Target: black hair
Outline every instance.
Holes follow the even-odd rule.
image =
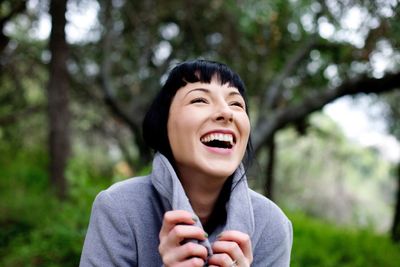
[[[229,84],[229,86],[237,88],[239,92],[244,99],[246,104],[246,111],[248,114],[248,102],[246,97],[244,84],[238,74],[233,71],[225,64],[217,62],[205,60],[194,60],[180,63],[171,70],[166,81],[159,92],[156,96],[144,118],[142,129],[144,141],[151,148],[167,157],[171,164],[175,167],[175,161],[173,157],[168,137],[167,126],[171,103],[177,91],[188,83],[193,83],[197,82],[208,83],[215,77],[220,84]],[[246,169],[250,166],[253,151],[250,136],[243,161],[242,161]]]

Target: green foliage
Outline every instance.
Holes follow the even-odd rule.
[[[88,211],[78,208],[72,204],[59,204],[47,209],[42,204],[42,209],[38,211],[43,215],[32,226],[32,230],[25,234],[21,233],[16,234],[6,250],[7,253],[3,262],[4,266],[78,266],[79,258],[89,213]],[[46,197],[41,200],[46,202]],[[50,201],[54,201],[50,197]]]
[[[0,180],[0,261],[3,266],[77,266],[89,218],[91,205],[96,194],[103,188],[109,185],[111,181],[97,177],[91,174],[100,174],[83,158],[73,158],[68,174],[71,187],[71,193],[68,200],[63,202],[58,201],[52,193],[48,183],[47,171],[47,156],[41,149],[15,151],[3,149],[0,153],[4,156],[0,158],[0,176],[4,179]]]
[[[291,265],[293,267],[312,267],[316,266],[333,267],[341,266],[350,267],[374,267],[376,266],[393,267],[397,266],[400,261],[400,246],[392,244],[387,236],[379,236],[365,230],[345,229],[317,220],[308,217],[297,213],[290,217],[292,221],[294,229],[294,240]]]
[[[48,186],[46,170],[47,160],[45,153],[40,149],[15,151],[2,149],[0,161],[0,174],[4,179],[0,179],[0,264],[5,267],[32,266],[78,266],[80,255],[89,218],[91,205],[96,194],[101,190],[111,184],[114,180],[107,177],[110,173],[105,169],[99,172],[98,163],[99,157],[89,157],[90,153],[83,153],[71,160],[68,171],[68,178],[72,189],[68,200],[63,202],[57,201]],[[306,216],[298,213],[290,215],[294,228],[294,242],[291,267],[329,266],[395,266],[400,260],[400,248],[392,244],[386,236],[378,236],[371,232],[340,228]],[[145,174],[150,170],[148,166],[138,173]]]

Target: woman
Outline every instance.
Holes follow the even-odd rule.
[[[223,64],[202,60],[180,63],[170,73],[167,80],[146,115],[143,125],[143,132],[146,143],[156,151],[151,175],[130,179],[117,183],[99,194],[94,203],[89,226],[83,249],[80,266],[242,266],[289,266],[292,237],[291,223],[278,207],[266,198],[248,188],[245,175],[247,160],[250,154],[250,125],[244,85],[239,76]]]

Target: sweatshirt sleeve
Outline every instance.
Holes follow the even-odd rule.
[[[264,229],[262,234],[259,240],[253,249],[254,255],[252,266],[259,267],[257,266],[274,267],[286,267],[290,266],[290,258],[293,239],[293,231],[291,222],[287,218],[281,211],[280,209],[275,209],[273,204],[272,206],[269,221]]]
[[[106,191],[102,191],[96,198],[93,205],[89,225],[82,252],[80,263],[80,267],[85,267],[116,266],[121,267],[130,266],[137,267],[137,251],[135,237],[125,215],[121,210],[121,205]]]

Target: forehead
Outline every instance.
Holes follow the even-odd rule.
[[[198,82],[192,83],[188,83],[177,91],[177,94],[184,95],[186,95],[192,91],[201,92],[212,94],[216,94],[220,93],[225,94],[229,94],[233,92],[236,93],[240,94],[238,88],[229,85],[228,83],[222,84],[217,81],[212,81],[209,83]],[[195,90],[197,89],[206,89],[204,90]]]

